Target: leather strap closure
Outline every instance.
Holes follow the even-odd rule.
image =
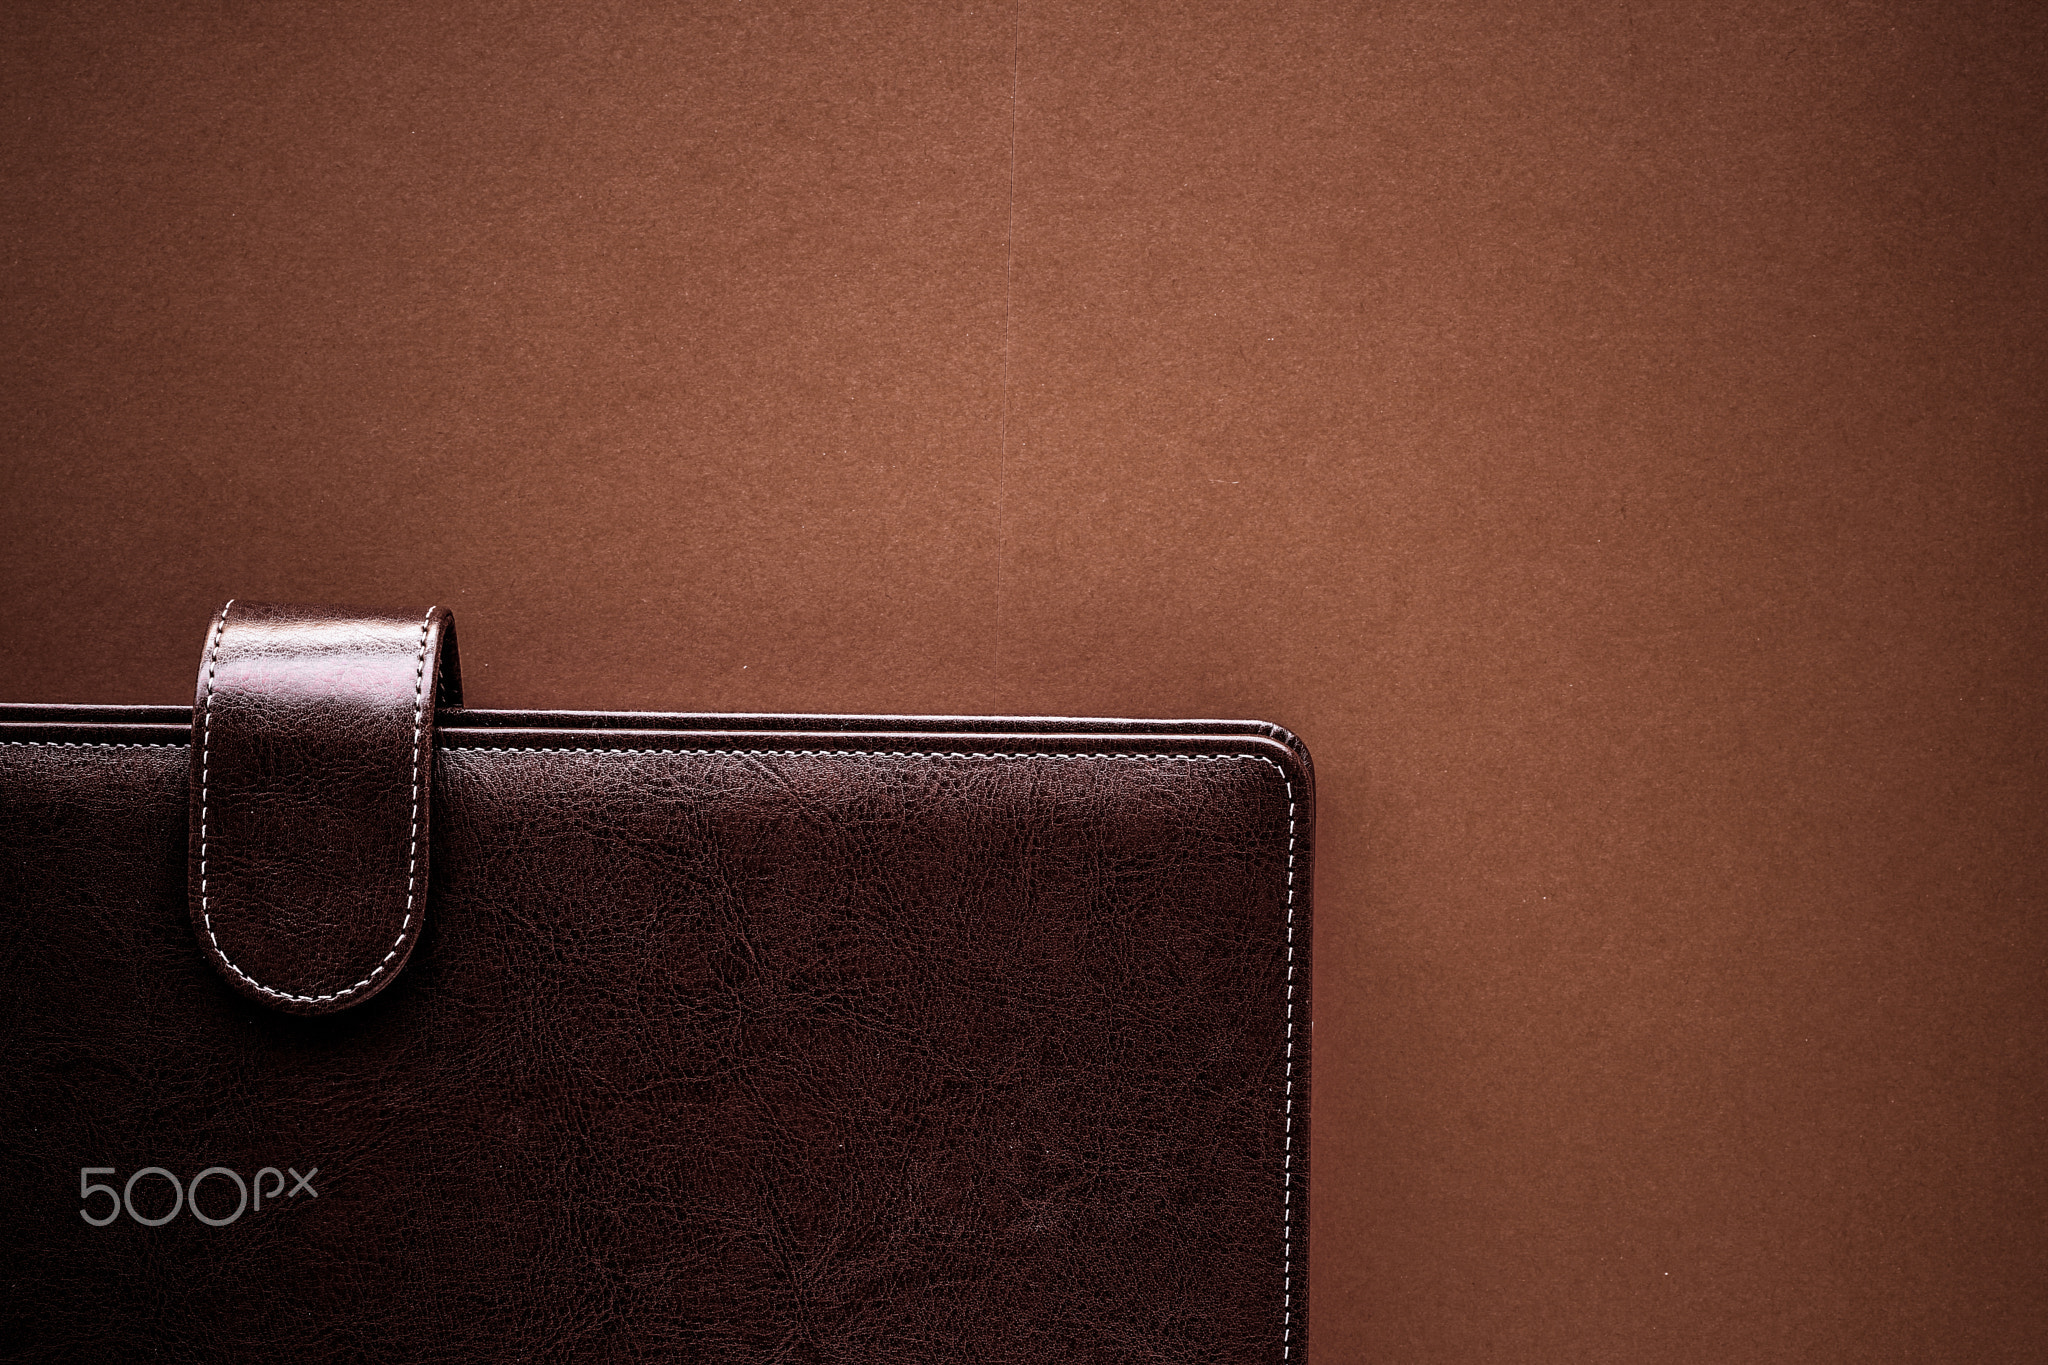
[[[190,911],[202,950],[231,986],[253,1000],[296,1014],[326,1014],[368,1001],[397,978],[417,943],[426,911],[436,704],[460,706],[459,670],[452,614],[443,607],[401,616],[344,609],[230,601],[208,627],[192,719]]]

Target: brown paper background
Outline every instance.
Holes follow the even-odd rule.
[[[1297,729],[1321,774],[1313,1361],[2022,1361],[2048,1341],[2048,929],[2043,926],[2043,521],[2046,10],[2004,4],[1486,5],[530,5],[18,4],[5,11],[4,698],[173,703],[189,697],[205,618],[227,596],[453,606],[475,706],[1254,716]]]

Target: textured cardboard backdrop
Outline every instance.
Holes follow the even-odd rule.
[[[1314,1360],[2023,1360],[2048,1339],[2048,928],[2043,912],[2044,71],[2042,9],[1988,4],[702,6],[16,4],[5,11],[4,697],[174,703],[190,696],[204,620],[226,596],[453,606],[473,705],[1256,716],[1303,733],[1320,769]]]

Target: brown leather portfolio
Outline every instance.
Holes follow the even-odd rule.
[[[0,1352],[19,1360],[685,1360],[715,1362],[1288,1362],[1302,1359],[1307,1288],[1312,775],[1306,750],[1285,730],[1255,722],[491,712],[462,710],[453,623],[444,609],[398,615],[232,602],[206,626],[193,707],[0,707],[0,858],[4,935]]]

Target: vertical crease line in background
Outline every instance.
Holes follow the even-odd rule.
[[[1007,209],[1002,377],[999,423],[998,481],[995,515],[995,596],[993,638],[990,665],[991,687],[1001,685],[1001,638],[1003,611],[1003,547],[1007,452],[1007,427],[1010,414],[1012,311],[1017,160],[1018,101],[1021,55],[1021,0],[1016,0],[1013,9],[1012,93],[1010,127],[1010,171]],[[991,699],[990,712],[997,713],[1008,709],[999,694]]]

